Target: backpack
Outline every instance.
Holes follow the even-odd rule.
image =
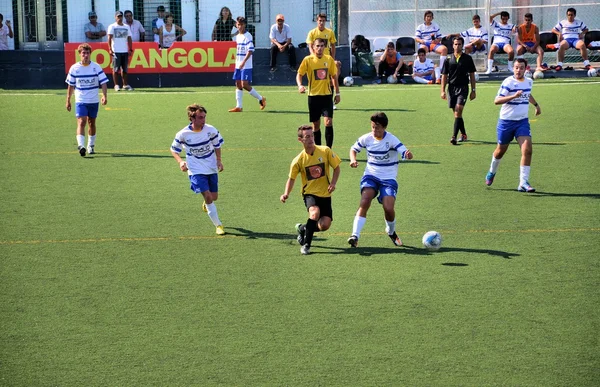
[[[366,52],[370,53],[371,52],[370,43],[368,39],[367,39],[362,35],[356,35],[352,41],[351,44],[351,52],[356,55],[356,53],[361,52]]]
[[[365,52],[359,51],[354,55],[356,56],[358,73],[360,77],[366,78],[370,78],[375,77],[376,73],[373,57],[370,52]]]

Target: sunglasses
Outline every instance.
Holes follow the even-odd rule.
[[[277,22],[284,22],[284,20],[282,19],[277,19]]]

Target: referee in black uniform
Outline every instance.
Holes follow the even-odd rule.
[[[464,39],[460,36],[453,38],[453,45],[454,53],[445,59],[441,72],[441,98],[449,101],[449,106],[454,112],[455,119],[453,133],[450,143],[456,146],[457,142],[467,141],[467,136],[462,115],[464,107],[467,101],[467,97],[469,93],[469,81],[471,85],[471,91],[469,99],[472,100],[476,98],[476,86],[475,75],[476,69],[473,60],[471,56],[463,52]],[[457,137],[459,131],[461,132],[461,136],[457,141]],[[448,84],[448,97],[446,93],[446,84]]]

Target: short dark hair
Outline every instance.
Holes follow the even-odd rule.
[[[477,14],[475,14],[472,18],[472,20],[480,20],[480,16]]]
[[[388,121],[389,122],[387,115],[383,112],[376,112],[371,116],[370,120],[375,123],[382,125],[385,129],[388,125]]]
[[[207,112],[206,108],[199,104],[195,103],[188,106],[187,106],[186,110],[187,110],[188,117],[191,121],[192,116],[198,112],[199,111],[204,113],[207,114]]]
[[[132,11],[130,10],[125,10],[124,12],[124,16],[126,14],[132,14]]]
[[[320,13],[317,15],[317,19],[321,18],[325,18],[323,19],[327,20],[327,14],[325,13]]]
[[[531,18],[529,19],[533,20],[533,15],[530,13],[526,13],[524,16],[524,18]]]
[[[456,36],[452,39],[452,43],[453,42],[457,40],[461,41],[461,42],[464,46],[464,38],[461,36]]]
[[[425,11],[424,15],[424,19],[426,18],[429,13],[433,18],[433,12],[430,10],[426,10],[428,11]]]
[[[421,47],[421,48],[418,49],[417,54],[421,54],[421,53],[426,55],[427,54],[427,50],[426,49]]]
[[[244,16],[238,16],[236,19],[237,22],[241,24],[246,24],[246,20]]]
[[[507,17],[510,18],[510,14],[506,11],[502,11],[500,14],[501,18],[503,17]]]
[[[515,61],[515,63],[523,63],[526,68],[528,63],[526,59],[522,58],[516,58]]]
[[[575,15],[573,16],[576,16],[576,9],[574,8],[568,8],[566,12],[568,14],[570,12],[571,12]]]
[[[321,38],[316,38],[313,42],[312,44],[314,45],[314,44],[318,42],[316,41],[319,41],[326,45],[326,43],[325,39]]]
[[[310,125],[306,124],[299,126],[297,130],[297,134],[298,138],[302,138],[303,137],[302,132],[306,130],[313,130],[313,127]]]

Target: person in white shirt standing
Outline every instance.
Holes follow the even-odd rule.
[[[3,25],[3,16],[4,15],[0,14],[0,50],[7,50],[9,49],[8,44],[8,38],[13,38],[14,36],[10,21],[8,19]]]
[[[271,54],[270,71],[272,72],[276,71],[276,63],[278,52],[288,52],[290,71],[296,71],[296,61],[295,48],[292,43],[292,38],[290,26],[284,23],[285,21],[284,15],[278,14],[276,17],[276,23],[271,26],[269,37],[272,44],[271,49]]]
[[[125,24],[129,27],[132,33],[132,42],[145,42],[145,30],[143,26],[140,21],[134,19],[131,10],[125,10],[124,13],[125,20]]]
[[[567,19],[561,21],[553,28],[552,32],[558,36],[559,47],[558,50],[558,62],[555,68],[556,71],[561,71],[566,50],[569,48],[574,48],[580,51],[584,62],[585,69],[588,70],[591,68],[589,60],[586,46],[584,41],[584,37],[588,30],[587,26],[580,20],[575,18],[576,14],[576,10],[573,8],[568,8],[566,13],[567,15]]]
[[[107,87],[108,79],[100,66],[96,63],[90,60],[92,50],[90,44],[84,43],[78,46],[78,51],[81,61],[72,65],[69,70],[66,80],[68,87],[67,92],[66,107],[67,111],[71,112],[71,97],[74,91],[76,104],[75,114],[77,119],[77,127],[76,138],[79,152],[82,157],[86,155],[86,151],[90,154],[95,154],[94,150],[96,134],[96,120],[99,109],[99,102],[98,89],[102,87],[102,97],[101,101],[102,105],[107,105]],[[85,128],[87,123],[89,125],[88,134],[88,148],[85,147]]]
[[[123,86],[124,90],[132,91],[133,89],[128,83],[128,76],[127,78],[129,54],[133,54],[132,39],[132,33],[130,28],[123,23],[123,14],[121,11],[117,11],[115,15],[116,22],[110,25],[109,26],[107,31],[108,35],[108,45],[109,53],[113,59],[113,78],[115,91],[119,91],[122,89],[119,85],[117,76],[120,72],[122,76]]]

